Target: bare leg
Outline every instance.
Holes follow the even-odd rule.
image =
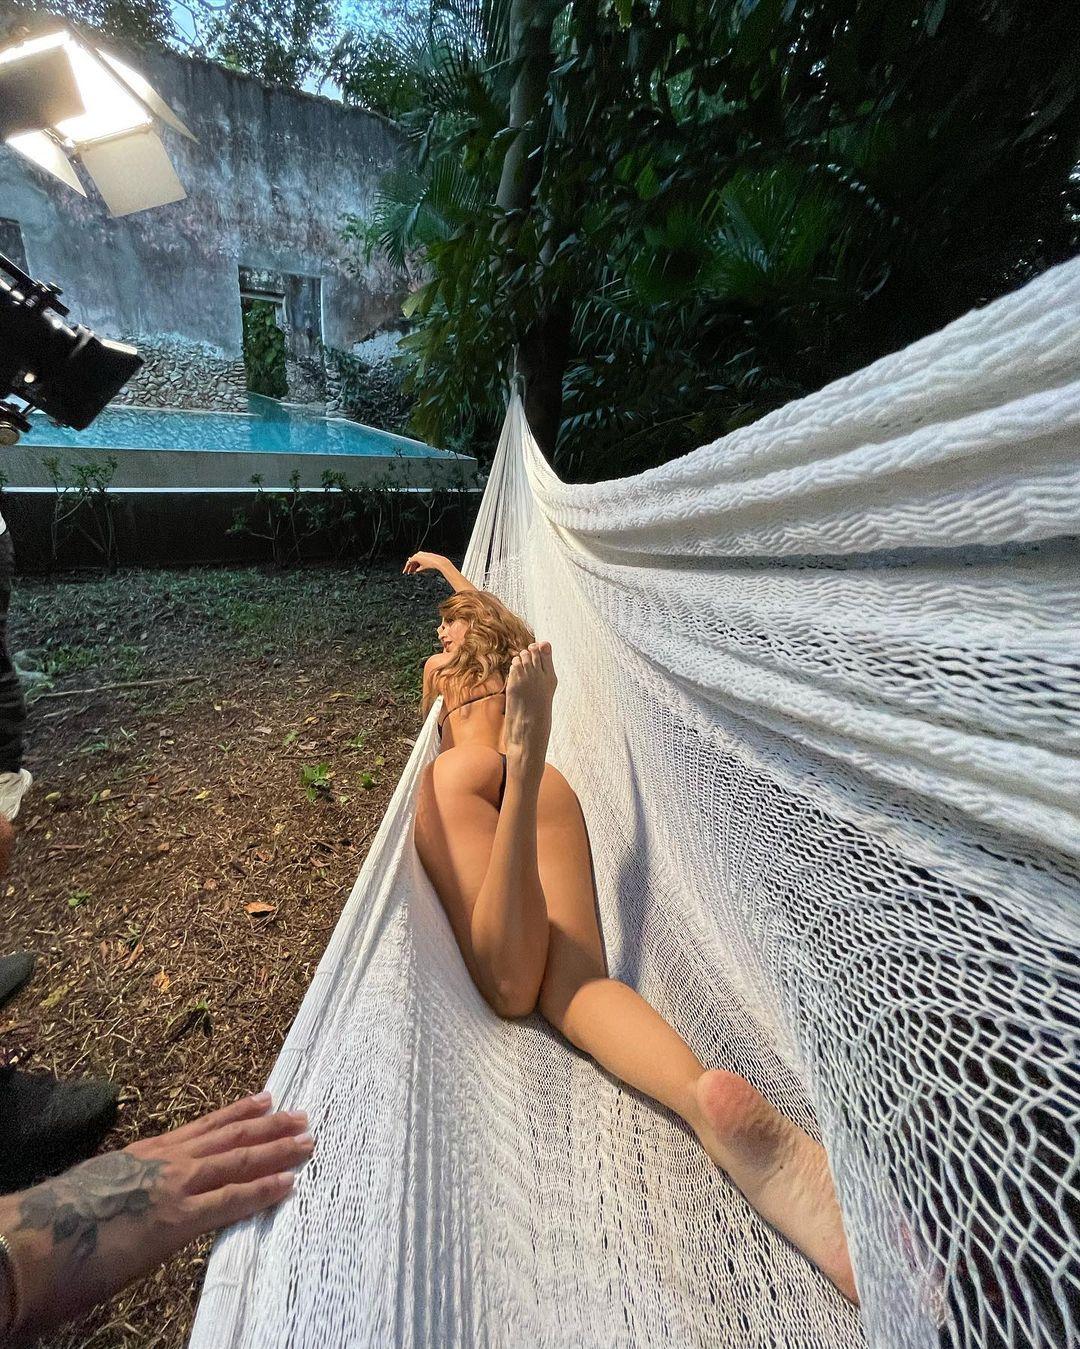
[[[600,974],[576,985],[547,977],[541,995],[541,1011],[568,1039],[613,1075],[676,1112],[691,1128],[713,1161],[724,1170],[761,1216],[787,1237],[853,1302],[857,1296],[837,1201],[824,1148],[776,1110],[750,1083],[726,1071],[706,1071],[684,1040],[634,989]],[[553,932],[552,958],[568,972],[576,962]]]
[[[549,928],[545,899],[537,868],[537,801],[540,782],[511,773],[508,759],[506,787],[487,869],[473,908],[470,933],[482,990],[495,1011],[509,1017],[529,1015],[534,1009],[547,958]]]
[[[497,993],[496,1008],[505,1015],[525,1015],[534,1010],[547,961],[549,924],[545,900],[537,865],[537,802],[546,764],[545,757],[551,722],[551,703],[557,683],[551,663],[542,664],[538,643],[514,657],[506,682],[505,736],[507,760],[506,786],[488,866],[472,912],[471,937],[478,964]]]
[[[551,925],[547,963],[538,1006],[548,1021],[610,1073],[677,1113],[691,1128],[713,1161],[721,1167],[761,1215],[793,1242],[850,1300],[857,1298],[840,1215],[824,1149],[778,1111],[745,1080],[721,1071],[707,1071],[683,1039],[632,987],[608,977],[597,922],[586,826],[576,796],[563,780],[564,802],[553,782],[540,815],[538,865]],[[550,646],[539,646],[542,664],[551,663]]]
[[[507,684],[507,785],[501,814],[495,827],[494,788],[486,800],[475,779],[492,770],[486,749],[453,750],[435,760],[435,793],[420,797],[416,839],[418,852],[448,914],[470,973],[488,1002],[503,1016],[527,1015],[536,1004],[554,1027],[611,1073],[679,1114],[756,1209],[815,1263],[853,1301],[856,1295],[838,1208],[823,1149],[783,1116],[740,1077],[705,1069],[676,1031],[631,987],[608,978],[597,923],[585,825],[573,790],[550,768],[543,811],[537,809],[550,725],[550,708],[555,682],[549,643],[532,646],[526,660],[516,659]]]
[[[439,755],[422,778],[417,808],[415,842],[420,859],[446,911],[471,977],[490,1006],[503,1017],[519,1017],[533,1012],[547,961],[549,925],[544,892],[538,870],[538,805],[546,766],[544,758],[550,726],[552,698],[557,681],[550,665],[543,669],[535,646],[515,658],[508,675],[505,723],[507,778],[501,810],[495,807],[495,785],[500,765],[495,751],[483,746],[460,746]]]
[[[573,934],[553,924],[550,941],[548,969],[541,992],[540,1009],[545,1018],[578,1048],[591,1055],[605,1070],[669,1108],[690,1124],[699,1116],[695,1083],[706,1070],[683,1039],[636,991],[624,983],[607,977],[598,951],[592,950],[587,934]]]
[[[502,763],[494,749],[478,745],[454,747],[438,755],[420,777],[414,837],[418,855],[447,915],[471,978],[492,1009],[504,1016],[521,1016],[533,1011],[547,956],[548,922],[544,895],[537,869],[537,791],[518,784],[506,791],[501,814],[495,802]]]

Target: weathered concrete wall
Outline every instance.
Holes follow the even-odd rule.
[[[115,50],[142,71],[198,138],[195,144],[167,127],[161,132],[188,198],[114,221],[91,185],[86,200],[0,144],[0,215],[20,222],[30,273],[60,285],[74,317],[106,336],[158,335],[210,344],[228,361],[242,355],[238,270],[243,266],[321,279],[323,340],[345,349],[400,312],[403,285],[384,262],[374,262],[358,278],[345,273],[339,230],[343,213],[366,214],[381,175],[404,155],[403,137],[382,119],[322,98],[269,88],[253,78],[181,55]]]
[[[76,465],[103,463],[108,455],[116,462],[111,487],[126,490],[184,491],[200,488],[245,488],[257,473],[267,489],[286,489],[292,472],[297,471],[301,488],[321,489],[324,471],[342,474],[349,483],[411,488],[449,486],[473,479],[478,462],[472,457],[441,453],[434,455],[299,453],[246,451],[137,449],[90,450],[28,445],[24,442],[5,451],[4,470],[11,486],[5,488],[5,496],[18,489],[49,489],[52,479],[45,460],[57,457],[64,480],[73,484]]]

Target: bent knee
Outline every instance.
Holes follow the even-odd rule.
[[[510,1020],[529,1016],[536,1010],[538,1003],[538,995],[536,991],[530,991],[517,986],[497,986],[481,989],[482,995],[489,1006],[500,1018]]]

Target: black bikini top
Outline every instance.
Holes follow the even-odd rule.
[[[438,723],[438,733],[441,740],[443,725],[448,717],[465,705],[491,697],[499,696],[505,693],[505,688],[491,693],[478,695],[472,698],[466,699],[445,713]]]

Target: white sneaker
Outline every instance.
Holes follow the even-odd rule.
[[[16,772],[0,773],[0,814],[4,815],[9,821],[14,819],[18,814],[23,796],[32,784],[33,778],[27,769],[23,768]]]

